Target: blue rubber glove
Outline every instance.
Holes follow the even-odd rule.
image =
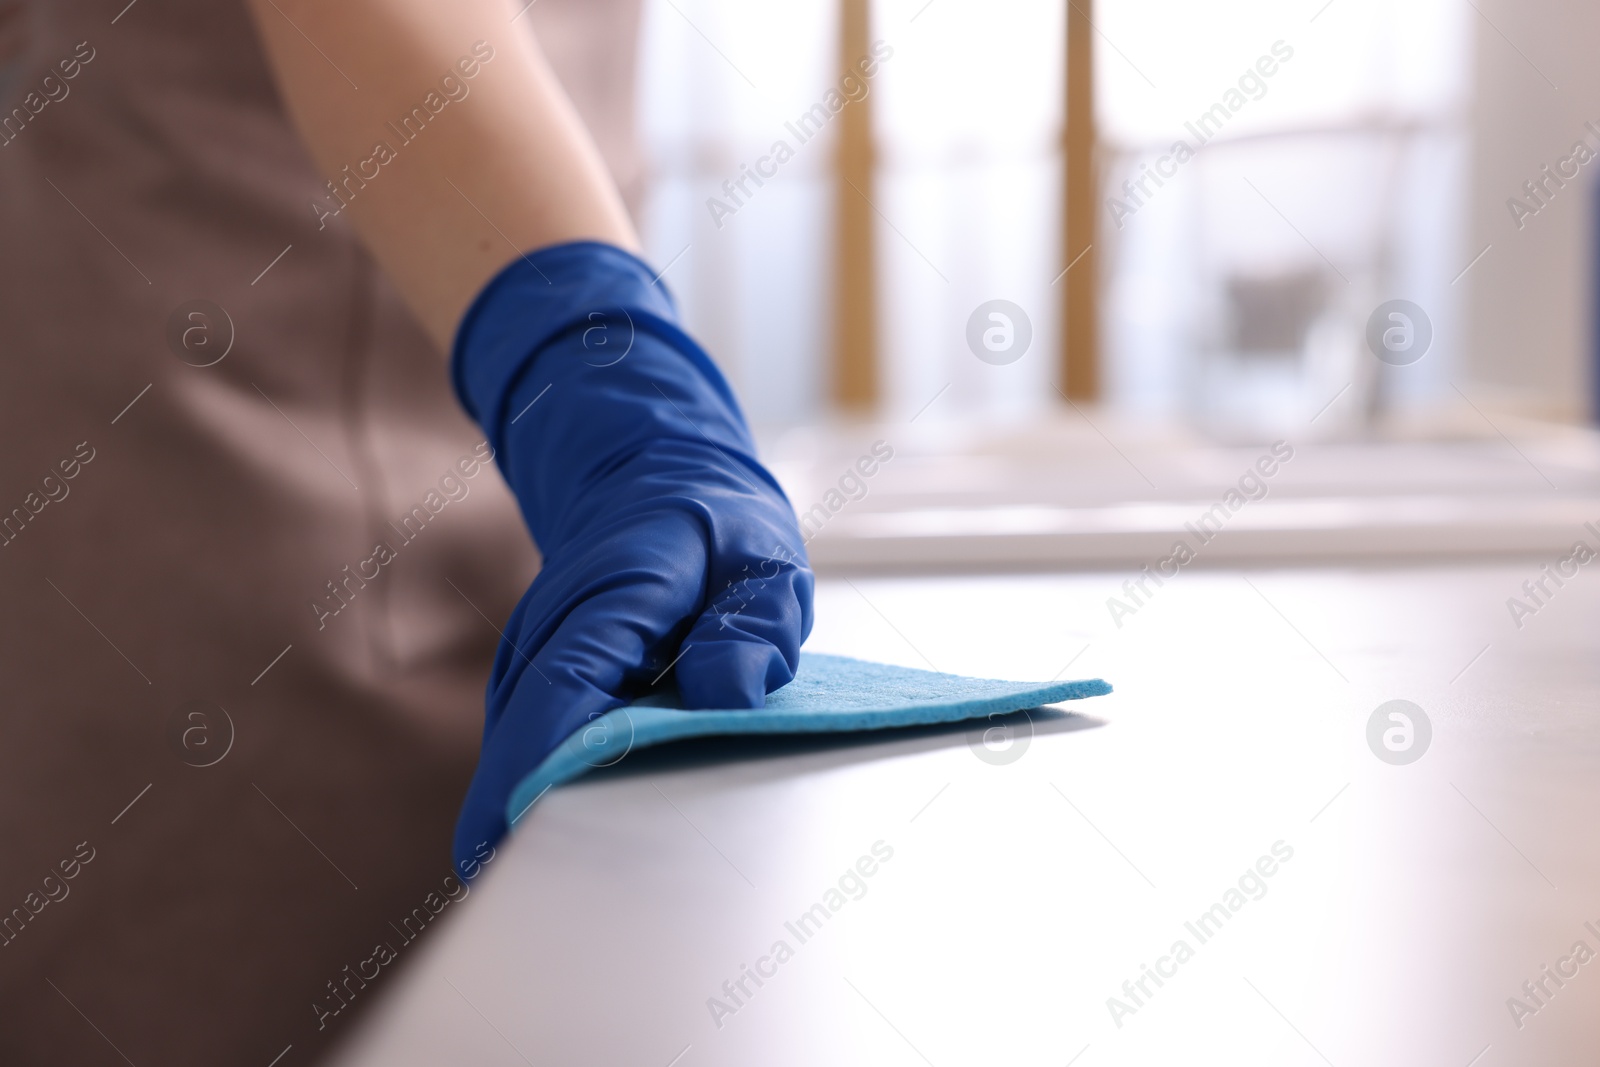
[[[478,766],[458,820],[453,851],[461,873],[476,873],[483,844],[493,845],[508,829],[506,805],[513,787],[567,737],[599,716],[645,693],[669,668],[686,708],[762,708],[766,694],[792,680],[812,619],[813,578],[793,509],[771,474],[756,459],[752,438],[729,386],[705,352],[678,327],[674,303],[641,260],[611,245],[579,241],[537,250],[505,267],[474,300],[457,331],[450,365],[458,397],[484,431],[543,557],[543,566],[507,622],[487,690],[485,733]]]

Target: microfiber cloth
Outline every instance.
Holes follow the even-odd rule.
[[[516,786],[507,804],[507,821],[513,825],[547,789],[580,776],[590,768],[613,765],[632,750],[686,738],[717,735],[772,735],[863,731],[958,721],[1013,712],[1058,702],[1109,694],[1113,687],[1099,679],[1038,683],[989,680],[899,667],[832,655],[802,652],[796,678],[767,696],[764,708],[732,710],[682,710],[671,690],[660,691],[598,717],[570,736]]]

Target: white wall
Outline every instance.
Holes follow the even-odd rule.
[[[1488,397],[1538,413],[1573,419],[1586,419],[1590,404],[1593,179],[1600,171],[1600,159],[1590,163],[1519,230],[1505,203],[1546,164],[1555,165],[1580,137],[1600,153],[1600,136],[1585,130],[1588,119],[1600,126],[1600,66],[1593,57],[1600,40],[1600,9],[1589,0],[1474,0],[1482,11],[1476,41],[1468,260],[1488,245],[1491,251],[1459,282],[1467,291],[1467,374]]]

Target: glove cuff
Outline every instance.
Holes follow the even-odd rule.
[[[560,335],[594,322],[612,321],[620,312],[633,324],[650,324],[660,332],[677,333],[678,311],[670,294],[643,260],[620,247],[596,241],[576,241],[539,248],[516,258],[491,279],[470,304],[457,329],[451,351],[450,376],[458,400],[480,426],[497,452],[501,449],[508,401],[517,383],[541,351]]]

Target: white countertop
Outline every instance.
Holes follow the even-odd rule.
[[[1600,434],[1591,429],[1534,422],[1470,410],[1428,435],[1330,439],[1304,427],[1277,443],[1220,445],[1172,429],[1119,421],[1109,413],[1065,413],[1055,420],[992,426],[866,425],[798,430],[774,440],[767,451],[809,534],[808,551],[819,574],[946,573],[1134,567],[1170,552],[1173,542],[1211,515],[1201,566],[1248,566],[1268,561],[1326,564],[1432,561],[1556,552],[1582,535],[1584,522],[1600,523]]]
[[[1117,692],[1036,717],[1031,742],[1009,763],[970,729],[942,729],[826,743],[702,744],[631,756],[618,768],[552,791],[535,807],[462,904],[451,906],[380,990],[386,1000],[346,1047],[346,1066],[419,1064],[788,1065],[1120,1065],[1124,1064],[1569,1065],[1592,1053],[1600,1015],[1600,956],[1516,1024],[1507,1005],[1582,940],[1599,954],[1600,848],[1600,732],[1594,728],[1600,640],[1600,563],[1586,567],[1517,630],[1504,602],[1540,570],[1533,560],[1431,569],[1183,571],[1116,628],[1105,606],[1125,574],[823,582],[812,649],[998,678],[1106,677]],[[1416,702],[1432,721],[1432,746],[1411,765],[1382,763],[1367,746],[1368,717],[1393,698]],[[803,943],[788,927],[879,842],[894,852]],[[783,940],[793,953],[736,1002],[723,989]],[[1259,899],[1226,894],[1277,842],[1280,855]],[[1239,905],[1203,943],[1187,926],[1216,903]],[[1133,999],[1122,987],[1162,960],[1170,976]],[[1113,1021],[1109,997],[1137,1009]],[[1181,964],[1170,953],[1180,939],[1193,951]],[[714,1020],[710,997],[737,1009]]]

